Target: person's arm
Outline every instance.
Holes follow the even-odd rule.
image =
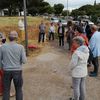
[[[89,47],[91,50],[93,52],[96,45],[96,41],[95,37],[92,37],[91,40],[90,38]]]
[[[70,65],[72,71],[77,65],[78,63],[78,57],[76,53],[75,52],[72,56],[72,58],[70,62]]]
[[[2,57],[3,59],[2,54],[2,48],[0,46],[0,69],[2,66]]]
[[[23,46],[22,46],[21,59],[21,63],[25,64],[27,60],[25,50]]]

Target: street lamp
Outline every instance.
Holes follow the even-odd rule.
[[[26,12],[27,14],[26,9],[26,0],[23,0],[24,8],[24,23],[25,35],[25,44],[26,54],[28,57],[28,38],[27,25],[27,20],[26,15],[27,17]]]

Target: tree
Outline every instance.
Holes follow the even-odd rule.
[[[17,10],[19,10],[19,11],[23,9],[23,0],[18,1],[20,0],[0,0],[0,8],[2,9],[6,9],[4,8],[8,9],[8,13],[9,15],[10,16],[16,13]]]
[[[50,14],[53,14],[55,12],[54,7],[49,6],[47,11],[49,15]]]
[[[54,6],[55,14],[59,15],[60,14],[61,14],[64,8],[64,5],[62,4],[55,4]]]
[[[15,14],[16,11],[20,11],[19,12],[23,11],[23,0],[0,0],[0,9],[6,9],[4,8],[8,9],[9,16],[13,16],[11,15]],[[32,12],[32,13],[35,12],[39,12],[40,3],[44,1],[42,0],[26,0],[27,2],[27,11]]]
[[[27,0],[27,9],[29,14],[35,15],[36,13],[40,13],[41,6],[41,2],[42,4],[43,0]]]
[[[77,20],[79,11],[77,10],[79,9],[74,9],[76,10],[72,10],[71,15],[72,16]]]
[[[40,7],[39,13],[41,14],[48,13],[48,8],[49,10],[50,4],[47,2],[41,2]]]
[[[68,13],[68,16],[70,12],[68,10],[64,10],[62,13],[63,16],[67,16]]]

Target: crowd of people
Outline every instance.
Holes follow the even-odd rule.
[[[57,32],[58,34],[58,43],[60,47],[62,47],[67,43],[69,44],[69,48],[68,49],[71,53],[72,57],[70,63],[70,67],[72,75],[72,85],[74,93],[74,100],[85,100],[86,96],[86,88],[85,84],[86,76],[88,75],[91,77],[97,77],[99,72],[99,66],[100,60],[99,62],[100,52],[100,28],[99,28],[95,25],[91,25],[91,27],[87,21],[84,25],[80,20],[80,23],[78,24],[74,24],[70,21],[68,22],[67,27],[65,27],[63,26],[61,21],[59,21],[57,29],[57,31],[56,30],[54,23],[51,23],[48,32],[48,40],[51,41],[51,40],[54,41],[55,39],[55,33]],[[22,64],[24,64],[27,60],[25,52],[24,47],[16,42],[16,41],[18,37],[18,33],[15,31],[11,31],[8,36],[9,42],[5,43],[6,41],[6,39],[2,33],[0,33],[0,68],[1,66],[0,73],[0,95],[3,95],[3,99],[1,100],[9,100],[10,95],[10,91],[11,81],[13,80],[15,88],[16,98],[16,100],[23,100],[23,95],[22,88],[23,84],[22,71]],[[42,20],[41,23],[39,26],[39,34],[38,43],[43,42],[45,41],[46,31],[46,26]],[[90,66],[94,66],[94,70],[88,73],[88,67],[92,67]],[[65,40],[65,37],[67,37],[67,42],[63,41]]]
[[[89,25],[88,21],[84,23],[80,21],[78,22],[80,23],[73,24],[70,20],[67,24],[67,27],[65,27],[63,26],[61,21],[59,21],[57,29],[58,38],[59,42],[59,46],[64,46],[64,45],[66,42],[64,41],[66,36],[67,38],[67,43],[69,46],[68,48],[71,53],[72,57],[70,64],[72,76],[72,80],[73,86],[72,85],[74,92],[74,100],[85,100],[86,96],[86,92],[85,81],[87,75],[89,75],[91,77],[96,77],[98,76],[100,60],[99,58],[100,56],[100,28],[99,28],[95,25]],[[51,25],[49,29],[49,40],[51,40],[51,36],[52,36],[52,40],[54,40],[55,32],[56,32],[55,29],[54,23],[51,23]],[[41,29],[39,26],[41,36],[44,33],[43,37],[45,36],[45,32],[46,28],[45,24],[42,21],[41,27],[42,25]],[[91,66],[93,70],[91,71],[89,71],[89,69]],[[39,36],[39,41],[40,39],[40,34]],[[44,38],[43,39],[42,43],[43,41],[44,43]],[[65,31],[66,30],[68,31]],[[43,30],[43,33],[42,32]],[[39,42],[40,44],[40,41]]]

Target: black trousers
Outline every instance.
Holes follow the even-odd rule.
[[[23,71],[4,71],[4,76],[3,83],[4,87],[3,98],[2,100],[9,100],[10,96],[10,91],[11,81],[13,80],[15,88],[16,94],[16,100],[23,100],[22,86],[23,86],[22,72]]]
[[[41,33],[40,31],[39,36],[38,42],[40,43],[41,41],[44,42],[45,34],[46,33]]]
[[[59,36],[59,46],[64,46],[64,36]]]
[[[94,71],[93,72],[97,74],[98,74],[99,65],[99,61],[98,57],[94,57],[96,58],[93,58],[92,63],[94,66]]]
[[[51,37],[53,41],[54,39],[54,34],[55,33],[51,32],[49,34],[49,40],[51,40]]]

